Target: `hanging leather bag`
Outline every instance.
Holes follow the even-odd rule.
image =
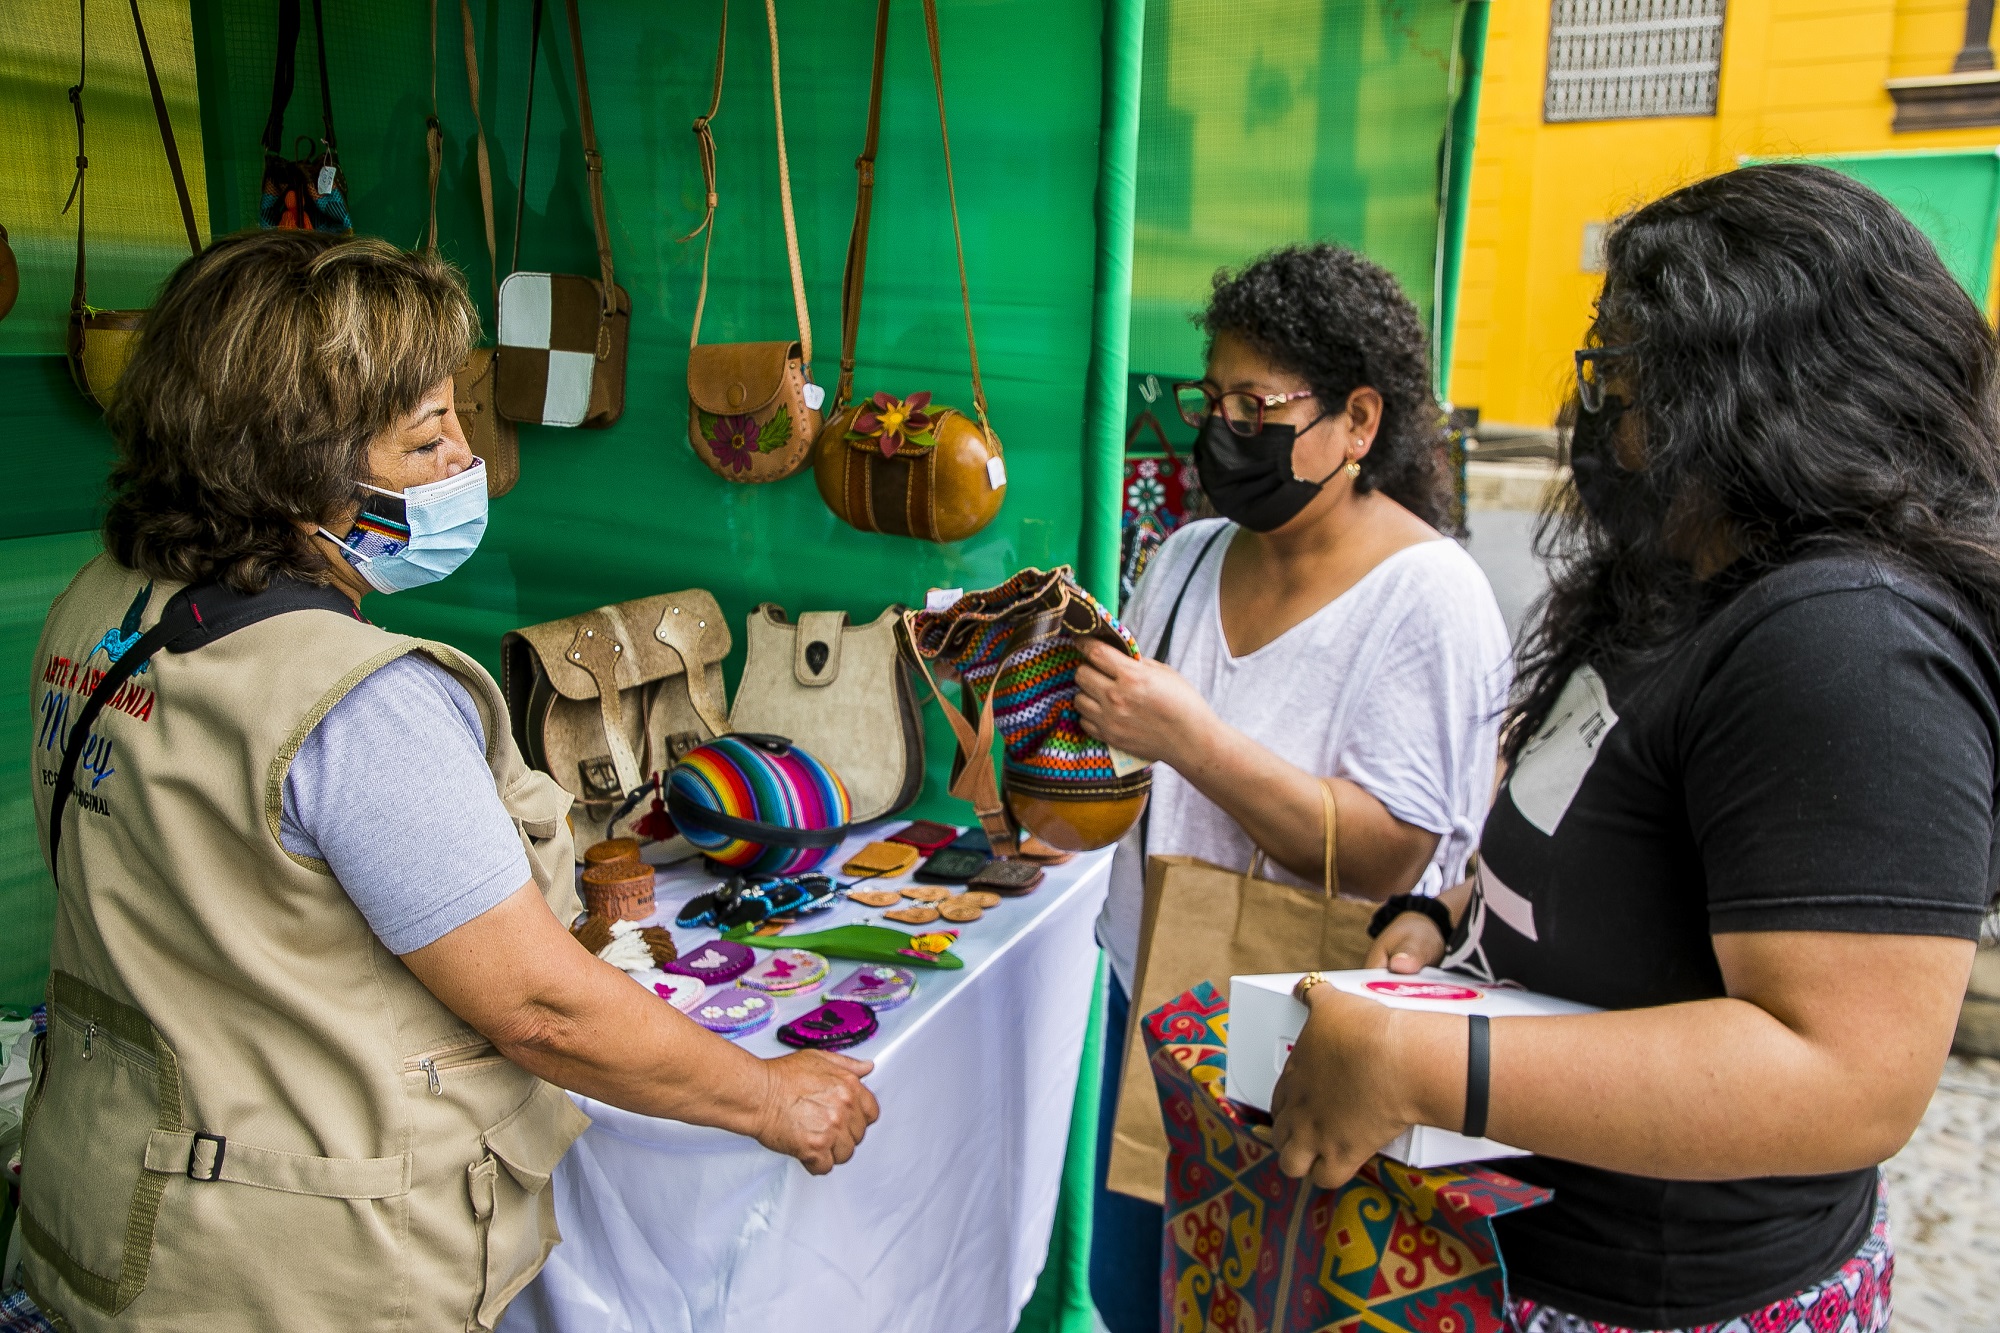
[[[146,310],[101,310],[87,304],[85,226],[87,162],[83,98],[87,69],[87,45],[82,16],[88,4],[80,4],[79,44],[80,58],[79,81],[67,93],[73,108],[77,132],[76,174],[65,212],[73,205],[77,213],[77,247],[72,300],[64,342],[72,376],[80,390],[101,407],[108,407]],[[157,120],[192,254],[199,255],[202,243],[162,89],[148,44],[136,0],[128,0]]]
[[[485,463],[489,498],[510,492],[519,479],[518,431],[514,423],[500,416],[494,405],[494,348],[474,347],[454,374],[454,410],[471,451]],[[486,245],[497,308],[497,252],[491,168],[483,123],[475,28],[469,0],[460,0],[462,43],[476,135],[476,158]],[[442,169],[443,135],[437,107],[437,0],[431,0],[431,113],[426,122],[429,216],[424,248],[434,254],[438,249],[437,198]]]
[[[346,202],[347,185],[339,165],[328,72],[321,0],[313,0],[313,6],[324,134],[316,146],[309,136],[300,136],[292,159],[283,154],[284,119],[293,91],[301,17],[298,0],[279,0],[279,19],[271,107],[262,139],[265,160],[258,221],[266,228],[330,231],[342,235],[354,229]]]
[[[1131,634],[1074,580],[1067,566],[1048,571],[1025,569],[998,587],[964,594],[948,607],[906,612],[902,618],[905,641],[951,726],[959,749],[949,794],[971,802],[997,855],[1012,856],[1019,842],[1016,825],[1057,850],[1073,852],[1107,846],[1121,838],[1145,810],[1151,787],[1151,768],[1085,732],[1075,708],[1075,672],[1082,659],[1077,644],[1094,638],[1134,657],[1141,655]],[[948,705],[930,668],[933,662],[961,683],[959,709]],[[996,729],[1004,744],[1005,763],[998,783],[989,757]]]
[[[812,337],[793,211],[784,129],[775,0],[764,0],[770,38],[781,207],[798,333],[798,340],[700,345],[699,336],[704,311],[718,199],[715,144],[709,126],[718,111],[723,88],[728,8],[724,0],[712,96],[708,111],[694,122],[706,186],[707,214],[701,226],[682,240],[705,234],[701,279],[691,335],[687,375],[690,445],[706,466],[727,480],[753,484],[785,479],[806,467],[821,426],[824,390],[810,380]]]
[[[898,622],[905,608],[894,605],[868,625],[850,625],[845,611],[805,612],[792,624],[782,607],[767,602],[750,613],[747,625],[747,659],[729,720],[734,732],[785,735],[834,771],[848,790],[854,823],[879,818],[909,807],[921,789],[925,767],[922,710],[907,659],[899,650]]]
[[[731,648],[730,631],[712,594],[696,589],[643,598],[508,632],[502,639],[502,683],[518,744],[530,763],[551,776],[577,800],[571,816],[579,851],[604,838],[630,834],[632,820],[648,814],[640,798],[687,752],[729,730],[720,664]],[[683,841],[669,853],[693,854]]]
[[[518,251],[533,106],[534,73],[543,13],[543,0],[535,0],[520,188],[515,227],[515,267],[498,291],[495,403],[500,414],[512,421],[564,427],[606,427],[616,422],[623,413],[630,311],[630,297],[616,282],[603,193],[603,165],[596,138],[577,0],[566,0],[580,124],[600,272],[597,278],[566,274],[518,271]]]
[[[976,423],[956,408],[935,406],[928,391],[897,399],[882,391],[859,403],[850,402],[864,282],[882,94],[889,0],[878,0],[866,140],[857,164],[859,187],[842,288],[842,356],[834,403],[815,450],[814,475],[822,497],[835,514],[859,530],[914,537],[939,543],[960,541],[986,527],[1004,502],[1006,473],[999,439],[991,428],[978,361],[952,171],[935,0],[923,0],[923,14],[938,104],[950,207],[967,333]]]

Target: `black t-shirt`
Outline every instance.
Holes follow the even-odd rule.
[[[1840,931],[1973,938],[1996,881],[1996,766],[2000,755],[2000,662],[1956,601],[1922,581],[1859,556],[1821,556],[1784,567],[1734,592],[1665,658],[1602,678],[1582,668],[1514,768],[1483,829],[1479,890],[1453,947],[1460,968],[1611,1010],[1655,1006],[1725,995],[1710,935],[1738,931]],[[1664,1181],[1536,1157],[1497,1163],[1506,1172],[1556,1190],[1553,1203],[1502,1219],[1497,1228],[1515,1292],[1579,1315],[1635,1328],[1669,1328],[1732,1318],[1825,1279],[1859,1247],[1870,1225],[1877,1171],[1717,1182]]]

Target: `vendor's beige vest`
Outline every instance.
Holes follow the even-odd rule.
[[[495,784],[527,847],[535,878],[565,925],[575,909],[566,793],[521,762],[496,685],[480,666],[445,646],[399,636],[330,610],[298,610],[249,626],[185,655],[162,651],[121,689],[92,728],[61,846],[48,1038],[29,1105],[23,1152],[24,1274],[33,1299],[63,1327],[76,1330],[309,1331],[488,1329],[557,1240],[549,1176],[586,1121],[564,1093],[515,1066],[452,1014],[379,942],[325,864],[291,855],[278,842],[282,788],[292,756],[318,719],[369,673],[405,653],[424,652],[455,674],[480,707]],[[51,611],[34,661],[32,777],[43,835],[64,739],[146,579],[102,556],[83,569]],[[141,623],[150,628],[176,585],[153,587]],[[382,754],[382,766],[423,767],[422,753]]]

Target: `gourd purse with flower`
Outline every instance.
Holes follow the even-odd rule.
[[[843,333],[841,369],[831,413],[819,436],[814,458],[815,478],[822,497],[836,515],[858,529],[943,543],[961,540],[981,530],[996,515],[1005,497],[1006,473],[998,437],[991,428],[980,375],[951,170],[935,0],[922,0],[943,138],[947,182],[967,331],[976,422],[954,408],[937,406],[927,390],[900,399],[882,391],[856,403],[851,400],[881,107],[888,0],[878,2],[866,143],[857,163],[859,190],[843,282]]]

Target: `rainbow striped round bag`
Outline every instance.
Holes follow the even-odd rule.
[[[1015,824],[1057,849],[1077,851],[1107,846],[1121,838],[1143,812],[1150,790],[1150,766],[1112,748],[1084,731],[1074,703],[1079,640],[1093,637],[1135,657],[1141,656],[1133,636],[1061,566],[1053,571],[1025,569],[997,587],[965,594],[943,609],[906,612],[902,621],[906,640],[954,730],[960,751],[950,793],[972,802],[996,851],[1005,856],[1016,848]],[[935,663],[962,682],[958,711],[945,702],[929,664]],[[1004,741],[1003,779],[997,787],[987,756],[996,727]]]
[[[736,732],[690,750],[667,776],[666,808],[680,833],[714,863],[742,873],[793,875],[819,867],[844,840],[850,818],[850,798],[838,775],[784,737]]]

